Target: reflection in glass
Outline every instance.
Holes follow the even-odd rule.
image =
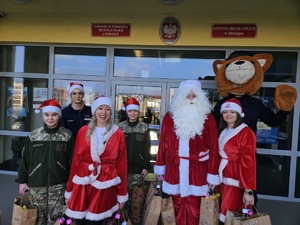
[[[160,124],[161,98],[161,94],[162,90],[161,87],[152,87],[154,86],[149,87],[141,86],[117,85],[116,88],[115,111],[115,123],[118,123],[122,121],[122,114],[126,113],[124,105],[128,98],[132,97],[136,98],[140,105],[140,120],[148,124],[150,131],[151,146],[152,164],[156,157],[157,152],[158,148],[158,141],[160,128]]]
[[[292,133],[293,115],[294,111],[291,111],[287,116],[286,120],[281,123],[278,127],[270,127],[261,121],[257,122],[257,147],[260,148],[276,149],[285,150],[291,150],[292,140]],[[255,96],[255,97],[259,99],[263,102],[265,106],[275,113],[278,111],[275,109],[274,100],[275,88],[261,88]]]
[[[56,80],[58,79],[54,80],[53,94],[53,98],[56,98],[60,103],[63,108],[71,103],[71,99],[69,96],[68,91],[70,86],[70,82],[80,83],[83,84],[85,94],[83,99],[86,105],[91,106],[95,98],[99,96],[104,95],[105,91],[105,86],[104,82],[87,81],[69,80]]]
[[[142,50],[138,49],[134,50],[122,49],[115,49],[114,66],[114,76],[121,77],[159,78],[178,79],[206,79],[210,80],[214,79],[214,74],[212,64],[215,59],[221,59],[225,57],[225,51],[194,51],[172,50]]]
[[[42,123],[39,119],[40,115],[35,113],[34,111],[47,97],[47,79],[19,78],[9,78],[1,77],[0,81],[0,85],[5,88],[1,89],[0,93],[3,98],[6,99],[5,110],[0,111],[1,120],[0,125],[0,129],[10,130],[15,131],[26,131],[28,132],[42,125]]]
[[[54,74],[68,74],[89,75],[98,75],[103,76],[105,75],[106,61],[106,49],[88,48],[60,47],[56,47],[55,50],[54,62],[55,60],[54,69]]]
[[[269,195],[282,196],[287,197],[288,195],[289,182],[290,162],[290,157],[285,156],[271,155],[263,155],[257,154],[257,190],[258,194],[264,194]]]
[[[18,46],[4,45],[0,47],[0,56],[2,61],[0,65],[0,71],[5,72],[14,72],[37,73],[48,73],[49,63],[49,47],[39,46]]]
[[[0,139],[0,148],[4,150],[3,155],[0,156],[0,170],[14,171],[18,171],[19,164],[22,157],[22,152],[24,145],[26,137],[8,136],[1,136]]]
[[[295,190],[295,196],[296,198],[300,198],[300,159],[298,156],[297,160],[296,169],[296,175]]]
[[[273,57],[273,61],[270,67],[266,72],[264,76],[264,81],[277,82],[295,82],[296,80],[297,64],[297,52],[280,52],[264,51],[264,53],[268,53],[272,55]]]

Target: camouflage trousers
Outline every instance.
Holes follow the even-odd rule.
[[[62,214],[63,206],[65,202],[64,195],[66,188],[66,184],[57,184],[59,185],[55,185],[47,187],[30,188],[30,200],[32,204],[36,206],[38,210],[38,220],[37,225],[53,225],[56,221]]]
[[[137,225],[141,224],[142,220],[141,215],[140,215],[134,211],[130,211],[134,209],[132,209],[132,205],[133,189],[135,186],[140,187],[145,189],[146,188],[147,190],[147,182],[144,181],[144,177],[140,174],[128,174],[128,190],[129,198],[125,205],[124,204],[124,208],[127,213],[127,214],[131,219],[132,224]],[[142,210],[143,206],[144,205],[140,205],[141,209],[137,210],[139,211]]]

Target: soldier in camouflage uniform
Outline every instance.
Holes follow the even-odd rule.
[[[144,205],[135,206],[131,205],[132,201],[132,191],[135,185],[142,188],[147,187],[147,183],[143,185],[143,180],[145,176],[147,176],[148,172],[151,168],[150,160],[151,156],[150,151],[151,144],[150,139],[150,133],[148,125],[146,123],[139,121],[140,108],[139,104],[135,98],[132,97],[125,103],[128,120],[119,123],[119,126],[122,130],[125,135],[126,143],[127,154],[128,164],[128,188],[129,198],[128,203],[125,204],[125,208],[133,224],[141,224],[142,220],[142,211],[138,209],[142,209]],[[133,211],[133,208],[138,210]]]
[[[62,215],[62,210],[65,200],[64,195],[71,165],[74,143],[72,133],[65,128],[60,126],[59,122],[61,115],[61,108],[58,102],[54,98],[43,102],[35,112],[39,112],[42,108],[43,116],[44,126],[32,131],[26,139],[23,151],[23,157],[20,164],[18,174],[19,192],[22,194],[30,193],[30,197],[31,203],[37,207],[38,211],[38,225],[53,225],[58,218]]]

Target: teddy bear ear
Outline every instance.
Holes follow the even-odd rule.
[[[264,72],[266,72],[266,71],[271,65],[273,61],[273,56],[270,54],[264,53],[260,53],[262,54],[256,54],[252,57],[257,60],[261,66]]]
[[[222,66],[225,62],[225,60],[215,60],[213,63],[213,69],[215,74],[217,74],[218,71]]]

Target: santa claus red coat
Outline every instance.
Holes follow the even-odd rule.
[[[222,202],[220,212],[220,220],[224,223],[227,210],[237,211],[241,209],[244,205],[243,201],[244,189],[256,190],[256,138],[253,132],[246,124],[243,123],[234,129],[225,128],[221,133],[219,137],[219,152],[221,157],[222,157],[219,169],[219,173],[221,181],[221,192]]]
[[[200,201],[201,197],[208,193],[209,190],[208,183],[218,185],[219,183],[218,169],[219,163],[217,130],[214,118],[208,113],[201,136],[197,134],[194,138],[186,139],[178,138],[175,131],[174,121],[170,112],[168,112],[165,116],[162,122],[162,127],[159,140],[159,149],[154,170],[155,174],[160,175],[164,175],[163,188],[163,192],[172,195],[173,199],[176,219],[176,224],[185,225],[199,224]],[[189,211],[187,215],[194,215],[188,219],[187,219],[186,211]]]
[[[128,198],[127,189],[127,162],[125,138],[123,132],[115,125],[113,125],[110,131],[104,135],[102,143],[97,147],[97,137],[94,131],[89,140],[86,139],[86,135],[88,128],[88,124],[80,129],[77,137],[69,180],[67,184],[67,189],[65,196],[69,201],[68,208],[66,211],[66,215],[72,218],[80,219],[84,218],[91,220],[99,221],[111,216],[119,208],[118,203],[122,203],[126,202]]]

